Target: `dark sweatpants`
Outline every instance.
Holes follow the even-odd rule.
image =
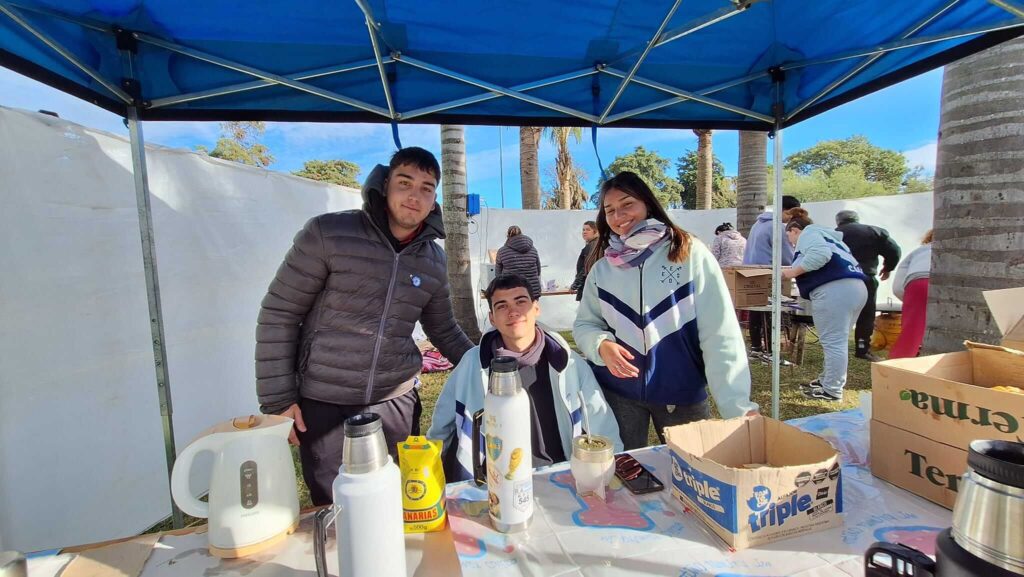
[[[876,310],[876,298],[878,283],[877,277],[872,275],[867,277],[865,282],[867,289],[867,299],[856,321],[855,333],[856,355],[861,357],[870,351],[870,340],[874,330],[874,326]]]
[[[419,423],[422,407],[417,389],[413,389],[401,396],[375,405],[339,405],[301,398],[300,405],[307,432],[298,432],[303,474],[314,505],[324,505],[333,503],[332,486],[342,462],[344,435],[343,423],[348,417],[365,412],[373,412],[381,416],[388,450],[397,464],[397,443],[403,441],[410,435],[419,435]]]
[[[748,318],[748,327],[751,346],[752,350],[766,351],[770,352],[772,349],[772,313],[761,311],[750,311]]]

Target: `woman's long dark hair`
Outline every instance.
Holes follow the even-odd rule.
[[[647,208],[650,217],[666,225],[671,230],[669,261],[683,263],[689,256],[691,237],[688,233],[673,223],[648,185],[635,172],[623,171],[603,183],[600,189],[597,218],[596,218],[598,237],[597,245],[590,253],[586,261],[587,272],[602,258],[609,243],[612,232],[603,208],[604,198],[608,191],[615,189],[643,202]]]

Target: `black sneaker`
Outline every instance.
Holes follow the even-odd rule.
[[[761,360],[765,353],[762,349],[751,349],[748,354],[748,358],[752,360]]]
[[[808,383],[801,383],[799,386],[803,392],[805,390],[816,389],[821,389],[822,385],[820,379],[816,379]]]
[[[884,360],[882,357],[880,357],[869,351],[864,353],[855,354],[856,358],[862,359],[871,362],[880,362]]]
[[[839,402],[843,400],[842,396],[836,396],[821,388],[812,388],[814,387],[801,390],[803,397],[814,400],[821,400],[831,402]]]

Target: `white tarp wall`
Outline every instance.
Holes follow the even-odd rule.
[[[170,512],[129,146],[126,139],[47,116],[0,108],[0,321],[0,548],[31,551],[125,536],[143,530]],[[151,146],[147,149],[157,256],[162,293],[177,450],[181,451],[202,428],[257,409],[254,391],[254,330],[260,302],[294,235],[307,219],[320,213],[355,208],[362,204],[356,191],[222,161],[186,151]],[[564,288],[573,280],[582,224],[594,211],[526,211],[490,209],[475,217],[470,227],[475,291],[486,248],[500,248],[508,225],[517,224],[536,242],[544,266],[543,277]],[[930,193],[809,205],[811,217],[826,225],[842,207],[860,211],[863,222],[886,227],[907,252],[918,244],[932,217]],[[677,223],[710,244],[715,226],[735,219],[734,209],[702,212],[673,211]],[[544,297],[542,320],[558,329],[570,329],[577,304],[572,296]],[[479,300],[482,326],[486,325],[486,304]]]
[[[530,211],[485,208],[470,224],[470,245],[472,253],[474,287],[486,288],[486,282],[480,287],[481,262],[487,262],[487,250],[499,248],[504,243],[508,226],[516,225],[535,242],[542,264],[542,285],[553,280],[558,288],[567,288],[574,280],[576,260],[583,245],[581,234],[583,222],[596,219],[596,211]],[[835,213],[845,209],[857,210],[862,223],[876,225],[887,229],[906,254],[918,246],[925,233],[932,225],[932,193],[913,194],[804,204],[815,223],[830,227],[835,227]],[[710,246],[714,237],[714,229],[725,222],[736,223],[736,209],[717,209],[706,211],[673,210],[668,212],[675,223]],[[550,327],[561,330],[571,329],[577,305],[574,296],[548,296],[541,299],[541,321]],[[879,286],[878,303],[892,298],[891,281]],[[482,327],[488,326],[486,301],[480,300],[477,313]]]
[[[50,117],[0,107],[0,317],[0,538],[4,548],[29,551],[119,537],[143,530],[170,513],[130,152],[127,140]],[[176,441],[179,452],[202,429],[233,416],[258,411],[254,390],[254,333],[259,304],[296,231],[314,214],[359,207],[359,192],[175,150],[152,146],[147,149],[158,265],[162,292]]]

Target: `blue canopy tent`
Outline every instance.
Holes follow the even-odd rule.
[[[679,0],[659,2],[636,0],[523,0],[505,3],[425,0],[375,0],[235,3],[218,0],[0,0],[0,64],[126,117],[129,125],[168,468],[174,461],[171,409],[141,120],[246,120],[568,126],[592,127],[596,146],[597,126],[769,130],[775,135],[775,164],[782,166],[781,129],[864,95],[1024,33],[1024,5],[1017,0],[818,0]],[[773,416],[778,417],[779,298],[774,301]],[[775,295],[779,293],[779,242],[774,243]],[[780,215],[781,170],[776,170],[775,215]]]

